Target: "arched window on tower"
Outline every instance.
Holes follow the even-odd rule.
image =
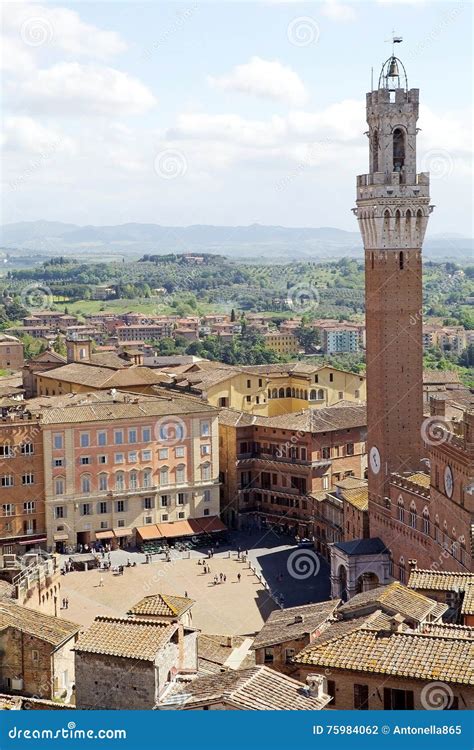
[[[393,132],[393,172],[401,172],[403,166],[405,161],[405,136],[403,130],[400,128],[396,128]]]
[[[372,147],[372,172],[378,172],[379,170],[378,166],[379,154],[379,143],[378,132],[376,129],[373,134]]]

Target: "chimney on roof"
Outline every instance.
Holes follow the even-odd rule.
[[[411,572],[417,569],[417,559],[409,559],[408,562],[408,564],[410,572]]]
[[[230,648],[234,647],[233,646],[233,639],[232,635],[228,635],[227,637],[226,635],[226,646]]]
[[[399,632],[403,632],[403,625],[405,621],[403,616],[399,613],[390,618],[389,624],[390,632],[393,633]]]
[[[327,679],[323,675],[315,674],[308,674],[306,678],[306,690],[309,697],[322,699],[327,692]]]
[[[294,624],[301,623],[305,622],[304,621],[304,616],[301,614],[296,614],[294,620]]]
[[[429,404],[430,406],[430,415],[433,416],[446,417],[446,400],[442,398],[439,398],[435,396],[431,396]]]

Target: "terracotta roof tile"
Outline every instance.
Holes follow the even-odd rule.
[[[72,638],[80,629],[79,625],[63,619],[45,614],[41,612],[13,603],[2,600],[0,603],[0,629],[11,627],[16,628],[28,634],[36,637],[47,642],[56,647],[69,638]]]
[[[386,586],[381,586],[356,595],[340,607],[339,611],[344,614],[353,613],[372,605],[389,613],[401,613],[405,618],[423,621],[428,615],[440,617],[446,611],[448,607],[417,592],[396,581]]]
[[[142,616],[153,616],[179,619],[194,603],[193,599],[172,595],[158,593],[153,595],[147,596],[142,599],[136,604],[128,610],[127,614]]]
[[[140,660],[154,661],[157,653],[169,640],[177,628],[177,624],[156,620],[98,616],[87,631],[81,635],[75,647],[75,651],[101,654]]]
[[[294,659],[295,663],[313,666],[406,677],[425,680],[441,680],[446,683],[474,685],[474,643],[467,639],[425,635],[407,632],[382,632],[363,628],[322,644],[315,642],[296,655]]]
[[[332,616],[340,601],[338,599],[329,601],[273,611],[254,640],[252,647],[256,649],[301,638],[318,630],[328,618]]]
[[[180,708],[190,708],[195,705],[224,702],[239,710],[319,710],[325,707],[329,701],[329,695],[322,698],[310,697],[303,683],[263,666],[256,666],[248,669],[232,670],[219,674],[202,676],[184,686],[181,690],[170,697],[170,703],[180,699]]]

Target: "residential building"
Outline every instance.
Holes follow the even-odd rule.
[[[201,361],[182,370],[173,377],[172,387],[185,392],[190,392],[205,398],[212,405],[237,409],[259,415],[270,416],[297,411],[312,406],[324,407],[333,405],[340,401],[365,402],[366,392],[364,375],[340,370],[326,365],[318,366],[300,362],[284,364],[233,367],[214,362]]]
[[[360,331],[359,327],[348,324],[339,324],[336,326],[321,326],[320,330],[321,332],[322,348],[325,354],[332,355],[342,353],[355,353],[359,352],[360,346]]]
[[[133,364],[126,354],[119,356],[111,352],[92,353],[91,339],[87,337],[75,337],[66,340],[67,350],[67,364],[54,368],[41,369],[37,373],[33,367],[32,371],[34,394],[52,396],[70,393],[85,393],[94,390],[102,390],[117,389],[139,393],[153,393],[154,386],[170,380],[168,376],[151,369]]]
[[[339,623],[325,632],[293,658],[299,669],[299,678],[303,681],[308,674],[329,675],[328,691],[333,697],[328,707],[340,710],[394,710],[443,708],[448,709],[474,709],[474,680],[471,667],[473,638],[472,633],[461,632],[449,626],[440,625],[424,634],[407,630],[399,616],[390,618],[379,612],[371,615],[372,621],[364,622],[364,618]],[[432,684],[440,686],[440,694],[431,696]]]
[[[260,417],[229,409],[221,410],[219,421],[220,478],[222,483],[221,510],[228,524],[233,526],[242,524],[273,525],[302,537],[313,537],[320,542],[321,548],[327,555],[326,518],[320,511],[320,503],[336,481],[349,476],[363,477],[366,466],[365,443],[365,406],[346,404],[325,409],[312,409],[271,417]]]
[[[3,692],[15,693],[53,700],[58,699],[69,704],[75,679],[73,648],[77,638],[79,626],[66,620],[51,616],[17,604],[0,601],[0,687]]]
[[[0,420],[0,484],[1,488],[0,511],[0,554],[20,554],[45,544],[46,537],[44,493],[44,471],[43,440],[39,420],[27,410],[25,401],[21,401],[3,411]]]
[[[252,647],[255,652],[256,665],[264,665],[284,674],[294,674],[298,669],[293,663],[294,656],[311,643],[320,632],[323,625],[332,618],[339,603],[338,599],[325,602],[300,606],[279,610],[272,612],[253,642]]]
[[[76,705],[78,709],[152,710],[164,693],[181,678],[196,674],[198,666],[197,645],[197,631],[179,622],[172,622],[149,618],[128,618],[98,616],[87,631],[80,636],[75,649]]]
[[[49,408],[44,408],[42,399],[34,400],[32,406],[40,412],[44,450],[46,519],[48,546],[52,548],[90,544],[98,540],[120,545],[135,538],[137,531],[149,529],[160,537],[155,525],[159,522],[161,530],[174,536],[173,523],[196,519],[209,520],[219,514],[217,411],[204,402],[181,396],[135,396],[122,392],[93,392],[51,399]]]
[[[23,344],[18,338],[1,333],[0,334],[0,370],[20,370],[23,366],[24,362],[23,349]]]
[[[278,331],[271,330],[264,334],[265,345],[270,349],[281,355],[293,355],[298,354],[301,349],[301,346],[298,339],[294,334]]]
[[[431,569],[425,570],[417,568],[416,561],[412,561],[408,587],[448,606],[448,610],[445,617],[451,622],[467,626],[474,626],[474,572],[453,572]]]
[[[319,710],[326,707],[331,699],[326,691],[327,685],[325,677],[309,675],[305,684],[288,676],[277,672],[265,666],[256,666],[248,669],[226,671],[220,674],[202,676],[188,683],[165,698],[156,708],[163,710]]]

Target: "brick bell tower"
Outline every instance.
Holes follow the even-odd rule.
[[[382,536],[384,527],[379,521],[385,514],[391,473],[418,470],[422,456],[422,440],[420,430],[423,418],[422,406],[423,386],[422,357],[422,262],[421,249],[431,208],[429,204],[429,173],[416,173],[416,148],[419,89],[409,89],[405,69],[400,60],[392,54],[382,67],[377,88],[366,95],[366,115],[369,128],[369,173],[357,177],[357,208],[353,209],[358,219],[365,250],[366,330],[368,425],[367,443],[369,466],[369,512],[371,537]]]

